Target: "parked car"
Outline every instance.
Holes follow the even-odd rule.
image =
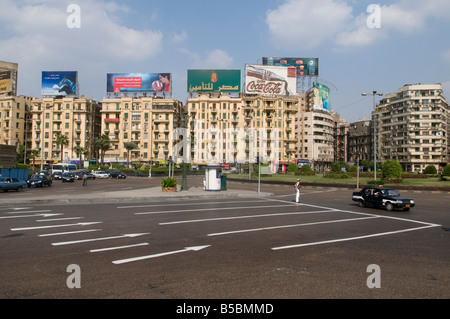
[[[405,198],[400,198],[400,194],[396,191],[394,189],[375,186],[368,186],[357,192],[353,192],[352,200],[358,202],[359,206],[362,207],[371,206],[379,208],[385,207],[387,211],[391,211],[395,209],[402,209],[408,211],[416,205],[413,199]]]
[[[107,172],[103,171],[94,171],[93,174],[96,178],[107,179],[111,177]]]
[[[55,172],[52,174],[52,178],[55,180],[61,180],[62,178],[62,172]]]
[[[111,178],[124,179],[128,176],[127,175],[120,171],[111,171],[110,176],[111,174]]]
[[[0,177],[0,191],[1,191],[5,192],[11,190],[15,190],[18,192],[22,191],[23,189],[28,187],[27,182],[18,179],[13,177]]]
[[[66,172],[62,174],[62,182],[74,182],[74,175],[72,173]]]
[[[52,186],[52,179],[50,175],[48,174],[33,174],[30,179],[27,180],[27,186],[30,187],[42,187],[46,185],[48,186]]]

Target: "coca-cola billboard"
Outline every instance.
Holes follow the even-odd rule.
[[[292,67],[274,66],[251,65],[247,64],[246,66],[245,93],[250,94],[280,95],[296,95],[296,69]]]

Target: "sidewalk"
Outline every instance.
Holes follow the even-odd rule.
[[[273,197],[274,193],[270,193],[242,190],[237,190],[229,189],[225,191],[204,191],[202,187],[191,187],[186,191],[181,191],[179,185],[176,192],[163,192],[160,187],[153,187],[141,189],[126,190],[106,192],[94,192],[86,194],[56,194],[52,192],[48,194],[36,196],[26,196],[26,190],[19,195],[25,194],[24,198],[2,198],[1,205],[47,204],[82,203],[102,203],[125,202],[142,202],[168,200],[195,199],[230,198],[244,198],[267,197]]]

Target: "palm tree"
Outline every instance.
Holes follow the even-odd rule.
[[[134,142],[126,142],[125,141],[124,146],[127,151],[127,168],[129,168],[129,164],[130,154],[131,150],[135,149],[139,146]]]
[[[35,158],[39,155],[40,151],[41,150],[39,150],[34,149],[30,151],[30,156],[33,160],[33,170],[35,166]]]
[[[79,162],[79,169],[83,168],[82,167],[82,163],[81,165],[82,159],[82,155],[86,152],[85,148],[80,146],[76,146],[74,149],[75,151],[79,156],[80,161]]]
[[[102,167],[103,165],[105,152],[111,149],[111,142],[108,135],[107,134],[103,134],[95,139],[95,147],[100,151],[101,165]]]
[[[61,164],[63,161],[63,154],[64,146],[67,146],[69,144],[69,140],[67,136],[62,134],[58,135],[58,136],[56,140],[56,144],[59,145],[61,145]]]

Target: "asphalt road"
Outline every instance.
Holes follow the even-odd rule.
[[[274,193],[276,197],[261,199],[223,199],[130,203],[15,206],[0,206],[0,248],[1,254],[0,299],[66,298],[185,299],[251,299],[418,298],[450,298],[450,218],[449,214],[450,194],[446,192],[402,191],[402,196],[415,198],[416,206],[410,212],[394,211],[358,207],[352,202],[350,189],[305,187],[301,196],[301,204],[294,203],[294,189],[290,186],[262,185],[261,191]],[[145,187],[149,184],[138,178],[122,180],[96,180],[89,184],[90,192]],[[72,184],[55,182],[53,187],[27,190],[31,192],[86,192],[79,181]],[[257,185],[228,181],[228,188],[256,189]],[[188,179],[191,185],[201,183],[201,177]],[[0,198],[7,196],[23,196],[16,193],[2,193]]]

